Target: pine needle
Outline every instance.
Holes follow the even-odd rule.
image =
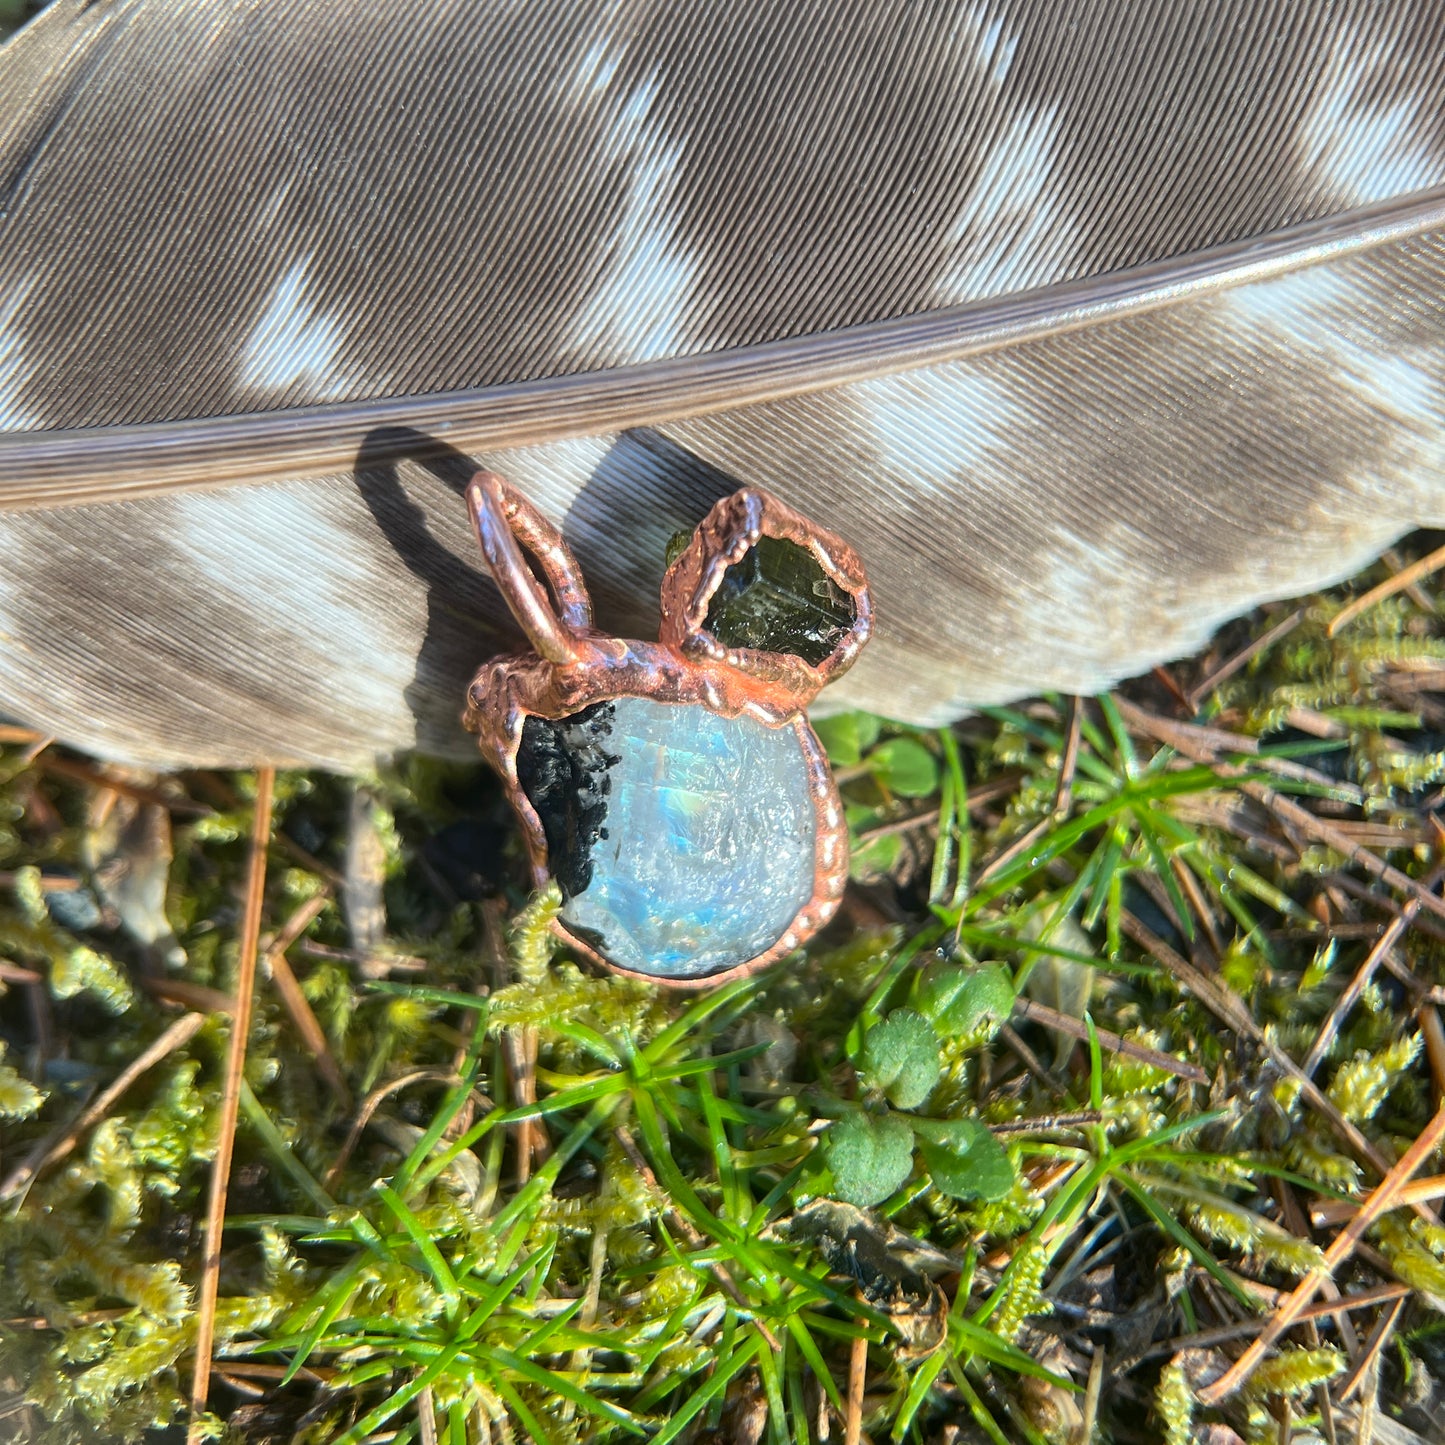
[[[198,1445],[204,1436],[204,1414],[209,1388],[220,1269],[220,1253],[230,1169],[254,996],[254,988],[265,886],[267,846],[270,838],[274,771],[267,767],[258,771],[236,989],[236,1003],[228,1048],[219,1122],[219,1138],[211,1172],[202,1270],[197,1309],[197,1327],[188,1445]]]
[[[1340,611],[1326,627],[1326,637],[1333,639],[1343,627],[1379,602],[1408,588],[1425,577],[1445,566],[1445,547],[1440,547],[1365,593]]]
[[[1405,1186],[1445,1136],[1445,1108],[1441,1109],[1367,1199],[1325,1252],[1323,1264],[1310,1270],[1278,1309],[1263,1332],[1219,1380],[1197,1392],[1201,1403],[1214,1406],[1238,1390],[1258,1367],[1266,1351],[1302,1314],[1322,1285],[1351,1254],[1366,1231],[1381,1215],[1398,1206]]]

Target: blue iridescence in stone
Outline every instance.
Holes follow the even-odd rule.
[[[755,957],[778,940],[814,891],[816,820],[803,751],[793,727],[770,728],[749,718],[726,719],[701,706],[620,697],[555,723],[528,717],[518,758],[518,778],[544,824],[551,866],[565,897],[561,917],[567,928],[621,967],[659,977],[705,978]]]

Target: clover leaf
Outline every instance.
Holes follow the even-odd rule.
[[[907,1123],[893,1114],[874,1115],[858,1110],[846,1114],[832,1123],[824,1135],[822,1148],[833,1175],[835,1197],[859,1207],[870,1207],[890,1197],[908,1179],[913,1163],[913,1134]]]
[[[875,742],[879,735],[881,720],[870,713],[853,711],[813,720],[813,728],[835,767],[853,767],[860,762],[863,752]]]
[[[939,790],[939,767],[935,756],[917,740],[907,737],[894,737],[874,748],[868,756],[868,767],[877,779],[890,793],[904,797],[928,797]]]
[[[920,973],[913,990],[913,1004],[930,1021],[939,1038],[960,1040],[965,1046],[976,1046],[990,1039],[1010,1016],[1015,1002],[1015,992],[1010,971],[1001,965],[966,968],[945,964],[934,964]]]
[[[914,1109],[923,1104],[938,1081],[940,1073],[939,1046],[933,1027],[923,1015],[911,1009],[901,1008],[893,1011],[865,1035],[858,1064],[860,1074],[868,1086],[883,1090],[892,1104],[901,1109]]]
[[[943,1193],[960,1200],[981,1199],[994,1202],[1007,1196],[1015,1181],[1014,1170],[1006,1152],[989,1130],[979,1121],[967,1118],[939,1120],[915,1119],[912,1123],[922,1158],[934,1185]]]

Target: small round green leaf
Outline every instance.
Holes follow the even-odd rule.
[[[913,990],[913,1003],[930,1022],[940,1038],[961,1040],[966,1046],[976,1046],[988,1040],[1009,1017],[1014,1007],[1015,992],[1010,971],[1002,965],[964,968],[949,964],[933,964],[920,973]]]
[[[832,763],[839,767],[852,767],[860,763],[863,752],[877,740],[881,724],[880,719],[869,713],[853,711],[813,720],[812,724]]]
[[[875,825],[880,819],[880,810],[860,804],[845,803],[845,817],[849,827],[852,844],[850,860],[850,874],[855,880],[866,881],[887,873],[896,863],[902,848],[902,839],[896,834],[885,834],[860,845],[857,841],[859,835]]]
[[[907,737],[896,737],[882,743],[868,754],[868,766],[882,785],[895,795],[906,797],[928,797],[939,790],[939,767],[935,756],[917,740]]]
[[[913,1153],[913,1133],[906,1122],[891,1114],[875,1115],[854,1110],[830,1124],[823,1138],[824,1153],[833,1175],[835,1197],[859,1207],[868,1207],[886,1200],[901,1187],[911,1173]]]
[[[941,1192],[959,1200],[981,1199],[993,1202],[1007,1196],[1016,1180],[1008,1154],[984,1125],[973,1119],[919,1120],[912,1121],[923,1160],[933,1183]]]
[[[940,1065],[938,1042],[932,1024],[918,1012],[905,1008],[893,1011],[865,1035],[858,1068],[866,1084],[884,1091],[896,1108],[913,1109],[924,1103],[939,1079]]]

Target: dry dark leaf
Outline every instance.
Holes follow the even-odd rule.
[[[889,1316],[903,1343],[899,1353],[910,1358],[925,1356],[939,1347],[946,1337],[949,1301],[928,1272],[950,1267],[948,1260],[927,1245],[892,1226],[885,1226],[864,1210],[832,1200],[818,1200],[773,1227],[784,1238],[813,1243],[831,1270],[850,1279],[866,1303]]]

